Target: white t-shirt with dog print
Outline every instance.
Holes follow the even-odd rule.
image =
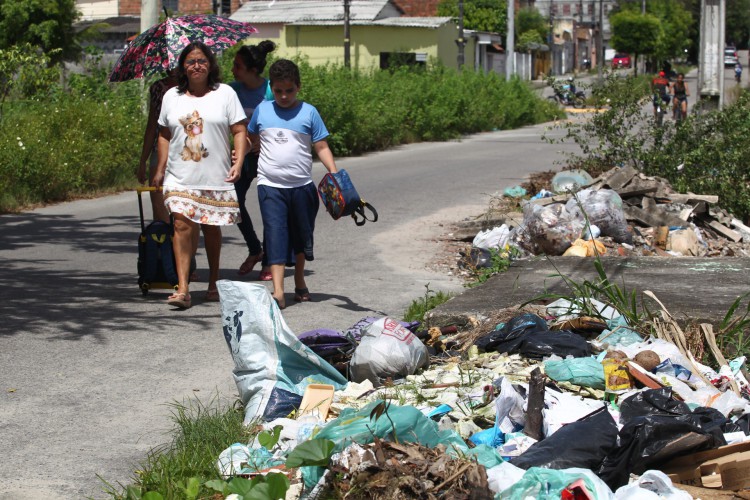
[[[234,190],[234,184],[225,180],[231,167],[230,126],[247,119],[236,92],[227,84],[219,84],[218,88],[209,92],[201,97],[179,94],[176,87],[169,89],[164,96],[158,122],[160,126],[168,127],[172,135],[164,181],[164,185],[206,190]]]

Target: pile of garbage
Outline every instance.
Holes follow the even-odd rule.
[[[632,325],[614,308],[589,298],[586,310],[575,300],[560,299],[552,303],[503,311],[465,331],[435,328],[424,331],[418,323],[399,322],[388,317],[365,318],[344,332],[317,330],[296,335],[290,331],[266,288],[262,285],[219,280],[224,334],[235,364],[234,375],[245,409],[245,423],[277,435],[271,443],[256,436],[250,443],[234,443],[219,456],[217,465],[224,478],[275,473],[287,475],[292,485],[286,498],[581,498],[594,499],[703,498],[719,490],[750,494],[750,393],[744,356],[728,361],[719,353],[710,324],[699,328],[715,358],[716,369],[699,362],[684,332],[666,311],[649,325]]]
[[[483,267],[489,260],[489,252],[494,249],[520,256],[537,255],[590,257],[599,255],[642,256],[695,256],[699,257],[750,256],[750,227],[717,206],[719,196],[676,193],[664,178],[647,176],[631,167],[615,167],[595,179],[582,170],[561,171],[555,174],[550,183],[551,190],[542,189],[530,199],[521,202],[522,215],[512,210],[501,213],[488,213],[476,220],[460,222],[453,235],[459,240],[473,236],[470,263],[476,267]],[[527,194],[524,188],[515,186],[505,190],[504,197],[515,200]]]

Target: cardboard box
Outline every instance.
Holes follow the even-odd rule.
[[[733,491],[743,489],[750,488],[750,451],[723,454],[730,448],[739,449],[745,449],[750,443],[746,442],[697,453],[687,457],[682,457],[661,468],[674,483]],[[714,456],[699,464],[675,466],[673,462],[685,461],[698,456],[707,456]]]

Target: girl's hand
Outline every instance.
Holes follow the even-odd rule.
[[[240,179],[241,171],[241,164],[235,163],[230,169],[226,178],[226,182],[235,183]]]

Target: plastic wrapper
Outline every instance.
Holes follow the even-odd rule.
[[[525,452],[510,462],[521,468],[542,467],[552,469],[564,469],[575,467],[595,470],[599,468],[605,458],[615,447],[618,431],[617,425],[607,410],[601,409],[596,413],[583,419],[564,426],[552,435],[533,445]]]
[[[533,467],[526,471],[522,478],[502,491],[496,498],[504,500],[525,500],[529,499],[542,500],[558,500],[563,498],[563,491],[576,482],[584,487],[589,498],[597,500],[611,500],[613,495],[610,489],[590,470],[579,468],[571,468],[564,470],[556,470]],[[582,498],[573,496],[571,498]]]
[[[590,224],[597,225],[602,235],[612,237],[616,242],[632,244],[632,234],[629,230],[626,218],[623,209],[623,202],[617,192],[607,189],[585,189],[578,192],[575,196],[568,200],[565,206],[567,212],[577,219],[584,220],[584,212]]]
[[[602,365],[604,373],[605,386],[607,391],[613,393],[620,393],[629,389],[632,388],[633,384],[626,366],[621,362],[615,359],[607,358],[602,361]]]
[[[545,361],[544,366],[545,374],[555,381],[562,382],[569,382],[573,384],[596,389],[605,389],[604,371],[601,363],[593,358],[586,358],[582,357],[559,360],[553,360]]]
[[[570,170],[566,170],[556,173],[551,180],[551,186],[553,191],[558,193],[575,192],[583,187],[592,183],[593,179],[589,173],[584,170],[578,169],[574,169]]]
[[[673,486],[672,482],[667,475],[660,471],[651,470],[644,473],[634,482],[626,486],[619,488],[615,493],[615,500],[692,500],[693,497],[688,493]]]

